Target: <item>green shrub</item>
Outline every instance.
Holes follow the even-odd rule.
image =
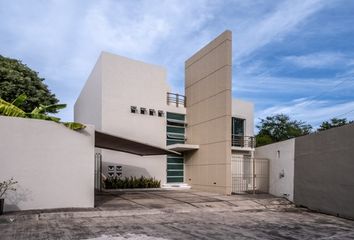
[[[140,188],[160,188],[161,183],[160,181],[155,179],[156,178],[146,178],[143,176],[139,177],[141,178],[131,177],[130,178],[126,177],[124,178],[110,177],[104,180],[105,188],[108,189],[119,189]]]

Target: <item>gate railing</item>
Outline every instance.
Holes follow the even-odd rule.
[[[255,137],[251,136],[243,136],[232,134],[231,137],[232,142],[232,146],[239,147],[251,148],[255,148],[256,144]]]
[[[102,157],[101,153],[95,153],[95,174],[94,178],[95,184],[95,189],[99,191],[103,190],[102,189]]]
[[[233,155],[231,160],[232,182],[232,193],[268,193],[269,189],[269,160],[267,159],[254,158],[243,156],[237,156]]]

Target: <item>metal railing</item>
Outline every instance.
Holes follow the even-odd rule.
[[[168,105],[173,104],[177,106],[177,107],[181,106],[185,107],[186,101],[186,97],[183,95],[167,92],[167,103]]]
[[[231,139],[232,146],[236,147],[251,148],[255,148],[256,144],[255,137],[251,136],[241,136],[232,134]]]

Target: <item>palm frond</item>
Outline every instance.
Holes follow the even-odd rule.
[[[11,103],[8,102],[0,98],[0,115],[8,116],[13,117],[26,117],[26,113],[22,110],[16,106]]]
[[[41,113],[33,113],[33,111],[30,113],[26,113],[27,117],[34,119],[37,119],[48,120],[56,122],[60,122],[60,118],[55,117],[46,115]]]
[[[63,124],[67,127],[73,130],[80,130],[85,128],[86,126],[80,123],[74,122],[64,122]]]
[[[17,107],[21,107],[24,102],[25,102],[27,98],[26,94],[22,93],[24,94],[19,95],[15,100],[13,100],[11,104],[12,104]]]

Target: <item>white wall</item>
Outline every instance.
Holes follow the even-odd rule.
[[[254,136],[254,104],[251,102],[249,102],[237,99],[233,99],[232,102],[232,116],[246,120],[245,132],[245,136]]]
[[[94,129],[91,125],[79,132],[71,130],[62,125],[49,121],[29,119],[6,117],[0,116],[0,181],[6,180],[12,177],[18,182],[16,192],[10,192],[5,199],[5,211],[37,209],[81,207],[94,207]]]
[[[295,139],[290,139],[285,141],[279,142],[256,148],[255,153],[255,158],[265,158],[269,159],[269,193],[276,196],[285,197],[292,201],[294,197],[294,169],[295,147]],[[284,172],[284,177],[279,176]]]
[[[162,184],[166,182],[166,167],[167,163],[166,160],[166,156],[138,156],[127,153],[108,150],[102,149],[102,171],[105,176],[108,176],[108,172],[107,170],[109,165],[118,166],[122,166],[122,177],[139,177],[143,176],[148,178],[152,177],[156,179],[161,181]]]
[[[145,107],[147,110],[152,109],[164,111],[166,116],[166,111],[181,113],[185,113],[185,107],[180,107],[168,106],[166,100],[167,94],[170,90],[166,80],[167,74],[165,69],[159,66],[138,61],[106,52],[102,52],[91,75],[85,85],[80,96],[75,105],[75,120],[95,124],[97,130],[101,130],[111,134],[164,148],[166,147],[166,117],[151,116],[131,113],[130,106],[137,106],[140,112],[140,107]],[[128,174],[132,176],[141,176],[141,175],[154,177],[164,183],[166,182],[166,155],[145,157],[106,150],[102,150],[103,172],[105,173],[107,164],[113,163],[116,165],[126,165],[123,169],[123,175]],[[97,107],[91,108],[92,103],[95,107],[96,102],[100,102],[99,108]]]
[[[101,129],[102,119],[102,86],[101,82],[102,76],[102,62],[100,57],[94,67],[89,77],[80,93],[80,94],[74,106],[74,121],[94,125],[97,129]]]

